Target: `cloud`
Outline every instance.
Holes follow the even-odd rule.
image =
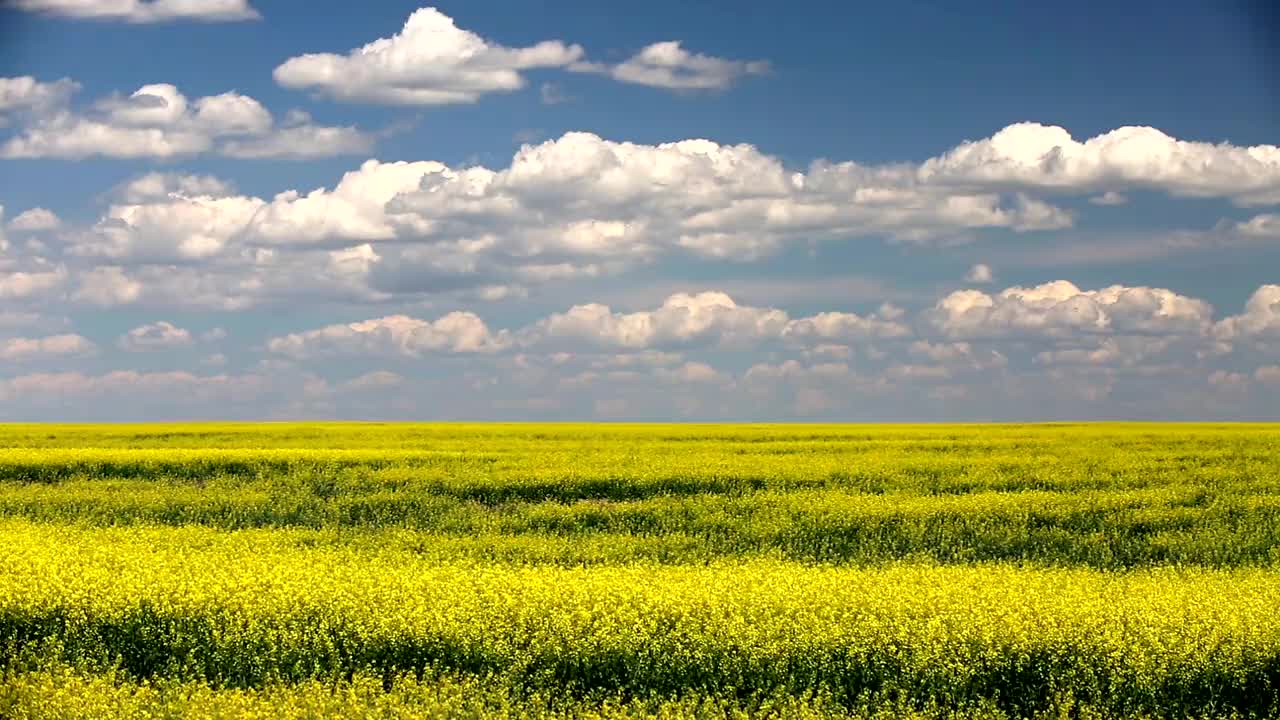
[[[1280,239],[1280,214],[1269,213],[1257,215],[1247,221],[1235,224],[1235,230],[1241,235],[1249,238],[1266,239]]]
[[[7,272],[0,269],[0,299],[8,300],[39,297],[47,294],[63,286],[67,279],[67,273],[65,268],[59,266],[29,271],[13,271]]]
[[[97,349],[92,342],[77,334],[62,334],[38,338],[16,338],[0,339],[0,361],[26,361],[56,357],[81,356],[91,354]]]
[[[0,77],[0,126],[4,125],[4,114],[18,112],[37,113],[65,105],[73,94],[79,89],[80,85],[67,77],[51,82],[41,82],[30,76]]]
[[[993,281],[993,273],[991,267],[985,264],[980,263],[972,266],[966,274],[964,278],[966,282],[976,284],[986,284]]]
[[[1010,287],[994,295],[975,290],[963,290],[952,292],[937,302],[932,310],[925,313],[924,320],[934,329],[951,338],[1057,337],[1121,333],[1144,334],[1204,334],[1211,323],[1212,309],[1207,303],[1160,288],[1114,286],[1086,292],[1064,279],[1029,288]]]
[[[1271,340],[1280,339],[1280,285],[1270,284],[1259,287],[1248,300],[1243,313],[1222,319],[1214,327],[1214,335],[1225,341],[1242,340]]]
[[[277,337],[268,342],[269,351],[299,359],[338,354],[359,354],[417,357],[430,353],[486,353],[520,349],[551,353],[604,353],[610,367],[622,367],[637,362],[662,359],[665,365],[679,358],[661,350],[681,348],[718,348],[741,350],[767,344],[807,345],[843,341],[902,338],[910,335],[910,329],[898,320],[902,311],[889,304],[867,317],[845,312],[826,312],[793,320],[782,310],[739,305],[723,292],[707,291],[693,294],[680,293],[670,296],[657,309],[621,314],[602,304],[575,305],[562,313],[554,313],[519,330],[492,330],[474,314],[455,312],[433,321],[398,315]]]
[[[522,71],[539,68],[565,67],[581,59],[582,47],[549,40],[524,48],[508,48],[491,42],[474,33],[457,27],[452,18],[429,6],[412,13],[399,33],[367,44],[344,55],[315,53],[292,57],[276,68],[273,76],[282,87],[312,90],[340,101],[412,105],[442,105],[476,102],[484,94],[515,91],[526,86]]]
[[[712,290],[692,295],[682,293],[671,296],[656,310],[631,313],[615,313],[606,305],[592,304],[574,306],[564,313],[554,314],[539,322],[526,334],[532,342],[575,341],[600,349],[617,348],[636,350],[698,343],[731,345],[749,343],[768,337],[779,338],[787,328],[787,314],[779,310],[739,306],[727,295]]]
[[[917,173],[921,183],[969,186],[1002,186],[1076,193],[1138,189],[1160,190],[1176,197],[1224,197],[1242,206],[1280,203],[1280,148],[1274,145],[1242,146],[1178,140],[1152,127],[1125,126],[1080,142],[1063,128],[1032,123],[1010,125],[989,138],[964,143],[941,156],[924,162]]]
[[[1071,214],[1029,194],[1026,188],[961,185],[921,169],[935,162],[874,165],[820,160],[798,170],[750,145],[726,145],[698,139],[652,145],[613,141],[577,132],[520,148],[504,167],[455,166],[433,161],[366,161],[330,186],[260,197],[238,194],[216,178],[172,174],[144,176],[115,191],[118,199],[93,226],[59,233],[74,275],[83,274],[86,261],[117,267],[119,277],[146,284],[145,291],[115,296],[139,302],[235,308],[305,297],[377,302],[446,293],[460,297],[496,299],[526,296],[531,288],[573,279],[609,276],[672,256],[692,255],[735,262],[754,262],[790,247],[862,239],[947,246],[986,231],[1051,232],[1073,223]],[[1269,233],[1268,215],[1260,215],[1237,231],[1229,227],[1210,233],[1242,242],[1247,232]],[[146,104],[113,109],[150,122],[170,108]],[[1002,264],[1016,266],[1017,246],[1005,248]],[[1038,246],[1037,255],[1054,255],[1053,247]],[[88,289],[76,296],[106,298]],[[241,128],[252,113],[239,112]],[[1174,244],[1207,242],[1182,238]],[[195,116],[188,107],[175,116]]]
[[[60,227],[61,222],[57,215],[51,211],[41,207],[37,207],[26,210],[14,217],[8,224],[9,230],[23,232],[40,232],[54,230]]]
[[[107,20],[142,24],[186,20],[209,22],[244,21],[261,19],[261,15],[245,0],[13,0],[12,5],[19,9],[51,15],[78,19]]]
[[[352,126],[338,127],[325,127],[312,124],[310,118],[304,115],[296,115],[291,125],[279,128],[265,135],[244,139],[233,139],[224,144],[220,152],[226,156],[245,159],[307,159],[340,155],[356,155],[370,152],[374,144],[374,137]]]
[[[197,175],[177,173],[150,172],[127,181],[115,190],[114,194],[122,202],[128,204],[141,204],[165,199],[201,196],[215,198],[227,197],[234,194],[234,188],[230,183],[209,175]]]
[[[133,328],[119,338],[116,344],[123,350],[132,352],[166,350],[189,346],[193,341],[191,333],[185,329],[174,325],[166,321],[159,321],[154,323],[148,324]]]
[[[731,60],[690,52],[684,49],[679,41],[666,41],[649,45],[627,60],[606,70],[612,78],[623,82],[675,90],[720,90],[728,88],[742,77],[767,73],[770,68],[768,61],[745,61]]]
[[[72,296],[73,300],[103,307],[132,303],[141,296],[144,284],[127,276],[122,268],[115,266],[100,266],[79,275],[77,279],[78,285]]]
[[[234,91],[190,100],[172,84],[147,84],[127,96],[111,96],[98,101],[88,112],[79,113],[64,109],[38,114],[16,135],[0,146],[0,157],[81,159],[93,156],[124,158],[173,158],[217,151],[234,157],[273,158],[304,158],[367,152],[373,140],[356,129],[315,126],[308,118],[278,126],[270,113],[257,100]],[[306,141],[328,142],[305,149]]]
[[[414,357],[435,353],[487,353],[499,351],[511,345],[510,335],[503,330],[493,334],[479,317],[469,312],[452,312],[433,322],[400,315],[386,317],[342,325],[332,325],[320,329],[271,339],[266,346],[270,352],[300,359],[338,355],[398,355]]]

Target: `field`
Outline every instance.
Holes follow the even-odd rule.
[[[1139,424],[987,426],[865,426],[199,424],[178,426],[0,426],[0,718],[260,717],[515,718],[871,718],[1219,718],[1280,716],[1280,426]]]

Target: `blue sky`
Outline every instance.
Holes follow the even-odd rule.
[[[583,1],[415,4],[214,0],[13,0],[0,8],[0,419],[358,418],[848,420],[1133,418],[1275,418],[1280,398],[1280,125],[1274,12],[1261,3],[853,3],[653,2],[627,8]]]

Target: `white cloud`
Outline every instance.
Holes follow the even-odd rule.
[[[132,328],[118,339],[117,344],[121,349],[131,352],[165,350],[183,347],[191,345],[193,341],[191,333],[187,330],[166,321],[160,321]]]
[[[764,338],[779,338],[788,326],[787,314],[779,310],[739,306],[728,295],[710,291],[691,295],[682,293],[670,296],[658,310],[616,314],[608,306],[597,304],[578,305],[540,321],[528,333],[531,342],[576,341],[598,348],[622,348],[636,350],[693,343],[734,345],[754,342]]]
[[[78,285],[72,296],[73,300],[100,306],[111,306],[132,303],[142,295],[143,284],[127,276],[121,267],[115,266],[101,266],[79,275],[77,279]]]
[[[54,230],[60,227],[61,222],[57,215],[48,209],[37,207],[26,210],[14,217],[8,224],[10,230],[22,232],[38,232]]]
[[[38,297],[45,295],[61,287],[67,281],[67,271],[61,266],[30,271],[18,271],[6,272],[0,269],[0,299],[16,299]]]
[[[306,159],[339,155],[355,155],[368,153],[374,145],[374,138],[352,126],[340,127],[325,127],[313,125],[308,120],[302,124],[279,128],[267,134],[242,140],[233,139],[223,145],[221,153],[230,157],[250,159],[275,158]]]
[[[958,290],[942,298],[925,316],[926,322],[944,335],[954,338],[1059,337],[1121,333],[1144,334],[1200,334],[1208,330],[1213,310],[1207,303],[1160,288],[1112,286],[1098,290],[1085,291],[1064,279],[1029,288],[1010,287],[994,295],[975,290]]]
[[[608,69],[609,74],[618,81],[676,90],[717,90],[727,88],[744,76],[762,74],[769,71],[769,63],[765,61],[745,61],[731,60],[690,52],[684,49],[679,41],[666,41],[649,45],[627,60]]]
[[[976,284],[986,284],[993,282],[993,272],[989,265],[980,263],[972,266],[966,274],[964,278],[966,282]]]
[[[213,176],[176,173],[150,172],[127,181],[113,193],[125,204],[140,204],[177,197],[205,197],[218,198],[234,195],[234,187],[229,183]]]
[[[373,140],[356,129],[315,126],[309,119],[277,126],[271,114],[257,100],[234,91],[190,100],[172,84],[148,84],[127,96],[111,96],[97,102],[87,114],[62,109],[37,115],[19,133],[0,146],[0,158],[34,158],[53,157],[75,159],[97,156],[124,158],[172,158],[216,151],[236,157],[305,158],[367,152]],[[303,144],[309,140],[326,142],[306,149]]]
[[[77,406],[87,400],[126,398],[148,414],[175,405],[183,405],[216,403],[213,407],[226,411],[226,403],[250,401],[271,387],[266,378],[254,375],[236,376],[221,375],[200,376],[184,371],[162,372],[142,372],[130,370],[121,370],[98,375],[88,375],[79,372],[27,374],[0,380],[0,400],[14,404],[21,401],[37,407],[70,404]],[[125,410],[117,405],[114,412],[106,415],[117,417]]]
[[[392,316],[342,325],[332,325],[320,329],[271,339],[267,345],[268,351],[297,359],[334,355],[398,355],[414,357],[435,353],[486,353],[499,351],[509,346],[512,338],[505,330],[493,334],[479,317],[469,312],[452,312],[432,322],[401,315]]]
[[[1280,147],[1271,144],[1247,147],[1178,140],[1152,127],[1124,126],[1081,142],[1061,127],[1021,123],[1009,126],[987,139],[964,143],[941,156],[927,161],[919,168],[918,177],[924,183],[1004,186],[1072,192],[1118,191],[1126,189],[1157,189],[1179,197],[1226,197],[1241,205],[1280,204]]]
[[[30,76],[0,77],[0,127],[4,124],[3,114],[14,112],[41,112],[64,105],[79,88],[79,84],[68,78],[64,78],[51,82],[42,82]]]
[[[59,16],[81,19],[122,21],[132,23],[155,23],[182,20],[209,22],[259,20],[262,16],[245,0],[13,0],[13,6],[19,9]]]
[[[457,27],[452,19],[435,8],[426,7],[412,13],[399,33],[367,44],[344,55],[316,53],[292,57],[275,69],[274,76],[279,85],[296,89],[311,89],[338,100],[410,105],[443,105],[475,102],[484,94],[517,90],[525,86],[522,70],[567,66],[582,58],[581,47],[548,40],[526,48],[506,48]]]
[[[96,225],[59,236],[69,257],[118,265],[117,277],[146,285],[135,292],[113,296],[122,301],[234,308],[301,297],[367,301],[416,298],[439,293],[494,299],[521,297],[537,286],[578,278],[603,277],[671,255],[693,254],[742,262],[757,260],[790,245],[872,238],[946,245],[992,227],[1017,231],[1050,230],[1071,223],[1071,215],[1015,188],[962,187],[940,177],[925,183],[920,165],[865,165],[819,161],[800,171],[753,147],[692,140],[652,145],[609,141],[588,133],[568,133],[560,138],[520,148],[505,167],[453,167],[436,161],[365,162],[331,186],[260,197],[233,194],[227,185],[211,177],[153,173],[128,183]],[[110,110],[147,123],[172,107],[127,104]],[[246,127],[252,112],[219,112]],[[1267,215],[1246,224],[1265,232]],[[106,296],[87,289],[76,296],[104,300]],[[197,115],[188,106],[175,111],[180,118]]]
[[[1264,239],[1280,239],[1280,214],[1269,213],[1257,215],[1247,221],[1236,224],[1235,228],[1237,232],[1246,237]]]
[[[27,361],[54,357],[81,356],[93,353],[97,349],[92,342],[77,334],[63,334],[37,338],[16,338],[0,339],[0,361]]]
[[[1214,334],[1225,341],[1240,340],[1269,340],[1280,339],[1280,285],[1269,284],[1259,287],[1248,300],[1243,313],[1225,318],[1214,325]]]

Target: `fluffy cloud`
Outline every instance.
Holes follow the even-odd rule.
[[[711,291],[691,295],[682,293],[671,296],[656,310],[631,313],[615,313],[608,306],[597,304],[578,305],[542,320],[527,334],[538,341],[576,341],[597,348],[619,348],[636,350],[695,343],[737,345],[751,343],[764,338],[779,338],[788,327],[788,317],[783,311],[739,306],[727,294]]]
[[[526,48],[509,48],[490,42],[472,32],[458,28],[450,17],[430,6],[413,12],[400,32],[388,38],[380,38],[346,54],[314,53],[290,58],[273,71],[279,85],[297,89],[311,89],[338,100],[410,105],[442,105],[476,102],[483,94],[516,91],[526,85],[521,72],[536,68],[565,67],[581,59],[581,47],[548,40]]]
[[[1248,221],[1237,223],[1235,227],[1236,232],[1246,237],[1261,239],[1280,239],[1280,214],[1269,213],[1255,216]]]
[[[19,9],[59,16],[82,19],[122,21],[132,23],[154,23],[181,20],[213,22],[256,20],[262,17],[246,0],[13,0],[13,6]]]
[[[316,126],[305,113],[291,113],[286,124],[268,133],[254,137],[228,140],[221,148],[222,154],[235,158],[252,159],[274,158],[305,159],[343,155],[355,155],[368,153],[375,143],[372,136],[352,126],[338,127]]]
[[[601,304],[577,305],[516,330],[491,330],[474,314],[453,312],[433,322],[405,316],[393,316],[283,336],[269,341],[268,350],[298,359],[341,353],[416,357],[429,353],[481,353],[520,348],[573,357],[572,349],[605,354],[606,366],[594,362],[593,367],[625,367],[636,363],[664,365],[679,361],[679,356],[658,351],[665,348],[716,348],[739,350],[770,343],[808,346],[840,341],[901,338],[910,335],[910,328],[898,321],[901,311],[889,305],[869,316],[833,311],[793,320],[782,310],[739,305],[725,293],[708,291],[694,294],[679,293],[668,297],[657,309],[623,314]],[[607,355],[618,350],[625,355]]]
[[[741,61],[724,59],[686,51],[677,40],[651,44],[627,60],[608,69],[608,73],[618,81],[676,90],[717,90],[727,88],[744,76],[762,74],[769,71],[768,61]]]
[[[67,78],[51,82],[41,82],[30,76],[0,77],[0,125],[4,124],[3,116],[7,113],[20,111],[31,112],[39,112],[64,105],[79,88],[79,84]]]
[[[505,167],[455,167],[435,161],[366,161],[332,186],[260,197],[235,194],[226,184],[209,177],[154,173],[127,183],[97,225],[60,234],[67,257],[119,267],[118,276],[146,284],[146,291],[114,295],[123,300],[232,308],[303,296],[376,301],[443,293],[491,299],[521,297],[536,285],[612,274],[665,257],[686,253],[741,262],[757,260],[788,246],[868,237],[937,244],[963,240],[987,228],[1023,232],[1061,228],[1073,222],[1070,214],[1016,188],[960,186],[945,177],[922,171],[932,163],[875,165],[819,161],[800,171],[752,146],[689,140],[653,145],[609,141],[588,133],[569,133],[559,138],[521,147]],[[174,108],[125,105],[112,111],[146,123]],[[1267,215],[1245,222],[1251,232],[1268,232]],[[213,114],[238,117],[238,127],[249,127],[253,112]],[[77,296],[105,300],[109,296],[88,288]],[[200,113],[183,107],[175,117],[196,117]]]
[[[1263,285],[1255,291],[1248,301],[1243,313],[1225,318],[1215,325],[1214,332],[1216,336],[1226,341],[1239,340],[1271,340],[1280,339],[1280,285]]]
[[[99,100],[87,114],[62,109],[36,115],[20,134],[0,145],[0,157],[13,158],[55,157],[73,159],[97,156],[128,158],[169,158],[217,151],[237,157],[315,157],[367,151],[373,140],[355,129],[314,126],[309,119],[292,120],[278,127],[270,113],[256,99],[234,92],[189,99],[170,83],[145,85],[128,96],[114,96]],[[329,144],[306,148],[301,145],[308,140],[325,139]]]
[[[1073,192],[1115,191],[1132,188],[1160,190],[1179,197],[1226,197],[1241,205],[1280,204],[1280,147],[1268,144],[1249,147],[1178,140],[1154,128],[1127,126],[1078,142],[1064,128],[1022,122],[1005,128],[988,139],[964,143],[939,157],[926,161],[917,172],[921,182],[964,185],[1005,186]]]
[[[165,350],[188,346],[193,342],[191,332],[166,321],[159,321],[154,323],[143,325],[130,330],[118,339],[117,344],[121,349],[133,352],[144,351]]]
[[[942,298],[925,317],[926,322],[946,336],[954,338],[1057,337],[1120,333],[1143,334],[1198,334],[1206,331],[1211,323],[1212,309],[1207,303],[1160,288],[1114,286],[1092,291],[1082,290],[1068,281],[1055,281],[1031,288],[1010,287],[994,295],[975,290],[956,291]]]
[[[452,312],[433,322],[400,315],[386,317],[342,325],[333,325],[316,330],[271,339],[267,344],[268,351],[298,359],[335,355],[399,355],[413,357],[434,353],[487,353],[501,350],[510,345],[511,337],[506,331],[492,332],[478,316],[468,312]]]
[[[132,179],[118,187],[113,194],[122,202],[128,204],[140,204],[173,198],[196,197],[205,197],[218,198],[234,195],[234,187],[229,183],[210,175],[195,175],[176,173],[150,172]]]
[[[27,271],[14,271],[6,272],[0,268],[0,299],[17,299],[37,297],[47,294],[63,286],[67,279],[67,271],[61,266]]]
[[[61,222],[57,215],[48,209],[37,207],[27,210],[17,215],[7,224],[10,230],[22,232],[38,232],[54,230],[61,226]]]
[[[77,334],[63,334],[37,338],[16,338],[0,339],[0,361],[25,361],[55,357],[81,356],[93,353],[97,349],[92,342]]]

